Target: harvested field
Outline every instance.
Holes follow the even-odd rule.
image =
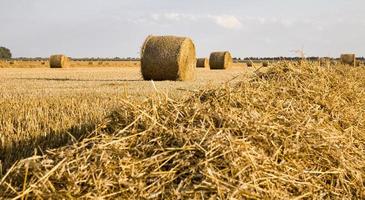
[[[198,80],[192,83],[174,82],[155,82],[157,92],[150,82],[142,82],[137,72],[129,71],[134,81],[118,82],[117,77],[103,75],[92,78],[84,71],[76,77],[82,81],[72,81],[76,69],[67,69],[57,76],[68,80],[39,80],[54,88],[44,90],[35,84],[33,90],[40,93],[28,93],[40,100],[49,95],[56,99],[58,95],[79,95],[76,91],[96,97],[102,92],[111,104],[99,99],[97,105],[90,102],[79,107],[96,109],[80,114],[80,122],[94,122],[85,117],[98,108],[111,107],[111,112],[102,110],[97,116],[92,129],[85,132],[84,139],[75,141],[66,146],[42,152],[38,150],[37,155],[20,161],[0,177],[0,196],[4,198],[61,198],[146,199],[239,199],[245,198],[262,199],[365,199],[365,123],[365,69],[340,66],[326,68],[307,64],[301,66],[283,63],[255,73],[241,68],[217,72],[198,69]],[[27,101],[25,89],[21,82],[28,79],[19,80],[18,84],[9,84],[9,80],[16,81],[16,72],[7,69],[0,72],[1,87],[7,91],[1,98],[5,102],[9,98],[16,102],[8,105],[23,106],[15,101],[17,93],[24,97],[17,101]],[[55,77],[50,70],[39,76],[28,71],[20,78]],[[55,105],[65,105],[62,116],[74,114],[73,107],[57,101]],[[40,108],[36,118],[42,119],[42,106],[47,105],[45,101],[39,104]],[[228,81],[244,71],[243,75],[226,84],[216,84]],[[129,85],[114,87],[106,84],[124,83]],[[89,79],[94,79],[95,87],[89,86]],[[116,97],[125,87],[125,96]],[[142,100],[135,97],[145,91]],[[153,94],[147,100],[145,94]],[[76,97],[73,101],[85,99]],[[31,78],[32,84],[38,81]],[[56,120],[47,124],[56,124]],[[121,70],[118,77],[123,77]],[[15,127],[22,127],[19,122]]]
[[[136,67],[140,66],[140,62],[138,61],[86,61],[76,61],[73,60],[69,61],[69,67],[72,68],[79,68],[94,67],[98,68],[99,67]],[[49,60],[45,60],[43,61],[39,60],[37,61],[16,60],[12,61],[6,61],[0,62],[0,68],[49,68]],[[14,64],[9,64],[12,62]]]
[[[135,101],[142,101],[147,97],[154,96],[156,92],[154,84],[158,91],[165,92],[171,97],[177,97],[184,93],[216,85],[229,80],[240,74],[249,74],[251,71],[244,71],[242,67],[237,67],[224,74],[220,74],[206,69],[198,69],[199,79],[194,82],[182,83],[171,81],[157,82],[153,84],[148,81],[143,81],[139,68],[131,66],[122,68],[113,67],[103,68],[69,68],[61,69],[37,68],[28,69],[14,68],[0,69],[0,111],[0,133],[0,159],[5,169],[16,160],[33,154],[35,148],[41,147],[40,149],[57,147],[70,141],[70,134],[77,138],[94,128],[107,114],[116,108],[122,99],[131,99]]]

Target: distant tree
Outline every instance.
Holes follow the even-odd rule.
[[[8,48],[4,47],[0,47],[0,59],[10,59],[12,56],[11,52]]]

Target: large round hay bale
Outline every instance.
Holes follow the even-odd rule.
[[[233,62],[230,52],[226,51],[224,52],[213,52],[210,54],[209,63],[210,69],[227,69],[231,67]]]
[[[187,80],[191,80],[195,78],[196,58],[195,46],[193,42],[190,38],[183,37],[169,36],[149,36],[145,41],[142,48],[141,53],[141,70],[144,80],[180,80],[182,81]]]
[[[356,58],[355,54],[342,54],[340,58],[342,64],[347,65],[355,66],[356,62]]]
[[[209,68],[209,60],[206,58],[198,58],[197,61],[197,66],[196,64],[197,68]]]
[[[49,60],[50,68],[62,68],[69,67],[69,58],[64,55],[52,55]]]

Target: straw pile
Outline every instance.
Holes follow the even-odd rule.
[[[233,62],[230,52],[226,51],[224,52],[212,52],[210,55],[209,61],[210,69],[226,69],[230,68]]]
[[[356,64],[356,58],[355,54],[342,54],[340,58],[342,64],[347,65],[355,66]]]
[[[52,55],[49,60],[50,68],[62,68],[69,67],[69,58],[64,55]]]
[[[195,76],[196,58],[195,47],[191,39],[186,37],[164,36],[149,36],[145,41],[142,48],[141,55],[141,70],[144,80],[193,80]]]
[[[36,156],[19,162],[0,181],[0,194],[2,198],[25,197],[32,199],[71,199],[75,198],[84,199],[92,198],[109,199],[282,199],[364,199],[365,161],[365,95],[364,91],[365,79],[365,69],[340,67],[323,68],[315,65],[293,66],[289,63],[284,63],[260,73],[256,73],[251,79],[225,84],[215,89],[204,89],[179,100],[171,100],[164,94],[138,104],[133,101],[123,101],[118,109],[86,139],[73,145],[50,151],[44,156]]]
[[[209,60],[206,58],[198,58],[197,61],[197,68],[209,68]]]

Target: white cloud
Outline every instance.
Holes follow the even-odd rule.
[[[148,21],[152,23],[161,23],[182,22],[189,22],[187,23],[202,21],[213,23],[221,27],[228,29],[237,29],[241,28],[242,24],[240,20],[236,17],[232,15],[208,15],[190,14],[178,13],[172,12],[170,13],[158,13],[152,14],[148,16],[143,16],[137,19],[130,19],[129,21],[137,23],[144,23]]]
[[[237,17],[229,15],[222,15],[220,16],[212,16],[212,17],[215,21],[216,24],[224,28],[231,29],[237,29],[241,28],[242,25],[240,21]]]

